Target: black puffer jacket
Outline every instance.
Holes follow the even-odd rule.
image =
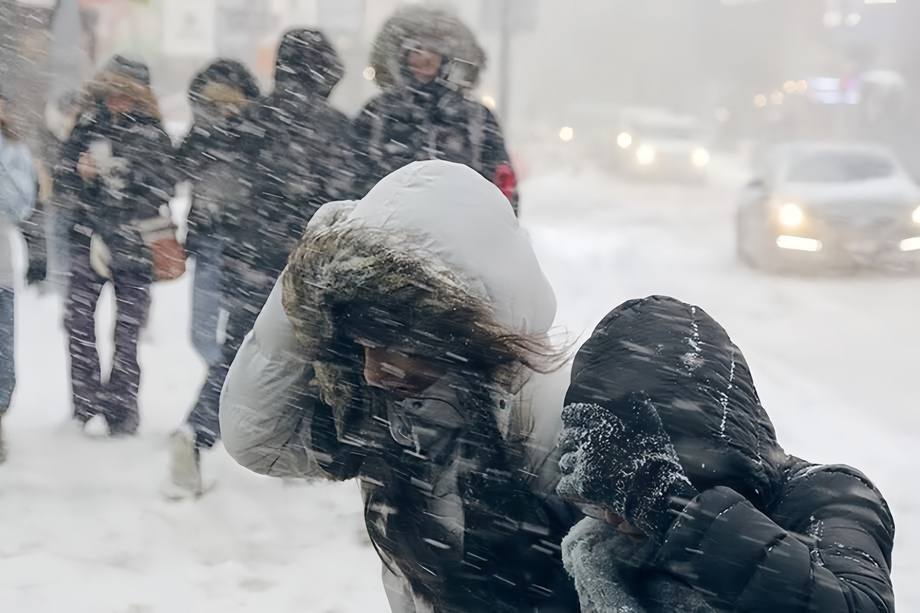
[[[248,113],[243,129],[247,136],[245,150],[251,153],[250,168],[253,179],[251,203],[241,221],[243,233],[235,246],[238,250],[233,259],[265,275],[270,284],[284,267],[287,256],[317,209],[324,203],[342,198],[347,184],[343,158],[349,119],[331,106],[327,98],[343,76],[343,65],[336,51],[320,31],[299,28],[285,34],[280,44],[275,72],[275,89]]]
[[[485,61],[484,54],[466,26],[442,10],[413,6],[399,11],[384,27],[376,39],[373,60],[383,92],[369,102],[353,121],[351,133],[352,198],[361,198],[382,178],[393,171],[414,161],[443,160],[467,165],[498,186],[517,209],[516,179],[498,121],[490,110],[468,95]],[[406,63],[407,53],[416,48],[438,52],[444,59],[439,77],[429,84],[420,84],[412,76]]]
[[[212,86],[229,87],[241,94],[243,103],[250,104],[257,102],[260,95],[258,84],[245,66],[233,60],[221,59],[208,66],[193,79],[189,89],[189,99],[194,112],[194,124],[178,150],[176,165],[180,180],[188,180],[192,185],[192,201],[188,216],[188,232],[185,247],[194,255],[200,248],[203,240],[233,241],[239,237],[239,223],[242,218],[242,208],[249,204],[249,195],[253,180],[249,165],[254,153],[245,149],[252,146],[243,130],[245,123],[240,115],[225,118],[217,113],[210,95]]]
[[[138,223],[161,216],[161,208],[168,205],[174,191],[175,177],[172,161],[172,144],[159,119],[143,112],[116,122],[103,103],[99,101],[81,115],[62,151],[60,164],[56,171],[56,179],[62,198],[73,210],[70,242],[79,251],[89,249],[91,235],[95,233],[103,239],[112,253],[112,267],[117,268],[145,268],[151,266],[152,257],[143,239]],[[111,148],[111,168],[102,173],[107,177],[84,183],[77,171],[79,156],[101,142],[107,142]]]
[[[744,357],[722,328],[702,310],[669,298],[655,297],[625,303],[606,317],[577,355],[567,402],[602,402],[622,398],[637,390],[650,395],[676,448],[685,471],[700,494],[671,527],[648,572],[666,572],[690,584],[718,610],[797,613],[889,613],[895,609],[890,574],[894,529],[893,518],[881,494],[863,474],[847,466],[816,466],[785,454],[776,440],[773,426],[761,405]]]

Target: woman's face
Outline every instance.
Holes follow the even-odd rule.
[[[106,97],[106,105],[110,113],[114,115],[130,114],[135,108],[134,100],[128,95],[121,93],[116,93]]]
[[[443,60],[442,56],[434,52],[423,50],[412,50],[408,52],[407,61],[410,72],[417,81],[422,84],[427,84],[431,82],[438,76]]]
[[[410,397],[425,391],[446,374],[445,368],[435,363],[430,359],[387,347],[376,347],[364,345],[364,378],[368,385],[384,389],[403,397]]]

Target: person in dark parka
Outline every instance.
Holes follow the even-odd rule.
[[[191,183],[191,204],[187,219],[186,251],[195,259],[192,305],[192,344],[210,366],[220,358],[218,323],[221,307],[223,256],[223,244],[226,237],[225,226],[233,224],[239,212],[227,208],[243,200],[238,195],[240,191],[247,192],[251,181],[246,165],[247,157],[241,147],[244,141],[241,129],[244,110],[259,99],[261,93],[255,78],[245,66],[235,60],[221,59],[209,65],[194,77],[189,88],[188,96],[194,118],[193,125],[179,148],[176,162],[180,180]]]
[[[253,322],[248,311],[259,308],[232,278],[225,278],[226,252],[232,252],[241,235],[241,223],[251,199],[250,189],[255,178],[250,166],[254,156],[249,139],[246,112],[259,100],[260,91],[256,80],[245,66],[234,60],[221,59],[212,63],[194,77],[189,88],[189,100],[194,113],[194,124],[178,150],[177,167],[180,181],[189,181],[191,189],[191,205],[187,220],[186,250],[195,258],[194,280],[192,294],[192,343],[208,365],[208,373],[195,404],[186,419],[186,425],[172,434],[170,462],[171,497],[202,493],[198,449],[212,447],[219,432],[217,413],[219,396],[228,365],[234,356],[240,340]],[[226,334],[220,334],[221,311],[226,313]]]
[[[316,210],[326,202],[343,199],[348,185],[348,177],[344,164],[348,118],[330,104],[329,97],[344,75],[344,65],[337,52],[322,32],[311,29],[295,29],[286,33],[280,42],[274,78],[274,90],[247,114],[249,138],[246,147],[254,153],[252,199],[237,245],[240,249],[231,256],[246,267],[247,273],[256,273],[263,281],[263,303],[286,262],[288,255],[299,239]]]
[[[563,547],[567,566],[576,582],[584,611],[712,611],[840,613],[890,613],[895,609],[890,575],[894,530],[893,518],[882,495],[862,473],[845,465],[818,466],[786,454],[777,442],[773,426],[761,404],[744,357],[722,328],[701,309],[670,298],[654,297],[625,303],[606,316],[576,357],[563,421],[560,495],[601,509],[607,521],[587,518],[572,530]]]
[[[173,439],[170,477],[177,496],[203,493],[200,465],[200,450],[211,448],[220,437],[218,410],[224,378],[246,334],[250,331],[288,257],[316,210],[328,201],[341,199],[347,184],[343,160],[348,121],[345,115],[333,108],[327,99],[343,75],[343,65],[336,51],[320,31],[295,28],[284,35],[279,45],[273,92],[247,108],[238,125],[221,137],[231,149],[240,153],[243,165],[229,182],[237,196],[229,195],[220,226],[224,294],[223,303],[229,314],[220,356],[210,367],[208,379],[188,420],[189,428],[178,431]]]
[[[137,398],[140,378],[137,350],[138,335],[146,319],[154,273],[151,233],[168,224],[168,205],[175,188],[172,144],[163,127],[158,104],[151,89],[149,68],[141,61],[116,54],[83,93],[79,119],[63,148],[55,182],[71,210],[68,215],[71,252],[70,285],[66,305],[65,326],[69,335],[74,417],[81,425],[97,414],[105,418],[112,435],[135,435],[139,421]],[[115,350],[111,374],[103,384],[95,336],[95,308],[104,285],[111,282],[116,296]]]
[[[486,55],[468,27],[451,13],[437,8],[410,6],[397,11],[385,24],[375,40],[371,61],[377,83],[384,90],[369,102],[357,116],[352,124],[351,147],[353,182],[351,198],[360,198],[384,176],[413,161],[442,160],[468,165],[497,186],[518,210],[517,178],[510,161],[501,127],[491,111],[469,95],[486,63]]]

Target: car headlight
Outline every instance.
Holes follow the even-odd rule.
[[[618,146],[622,149],[628,149],[632,146],[633,140],[632,136],[629,132],[625,132],[625,131],[618,134],[616,142]]]
[[[913,211],[912,215],[912,219],[914,223],[920,224],[920,206],[919,206]]]
[[[708,151],[705,148],[699,147],[693,150],[691,157],[692,164],[698,168],[704,168],[709,164],[711,157]]]
[[[560,140],[563,142],[571,142],[575,137],[575,130],[570,126],[563,126],[559,131],[558,135]]]
[[[639,165],[646,166],[653,164],[655,162],[657,155],[655,149],[651,145],[645,144],[639,147],[636,152],[636,159]]]
[[[786,202],[779,207],[778,212],[778,218],[781,225],[787,228],[798,228],[805,222],[805,214],[801,206],[792,202]]]

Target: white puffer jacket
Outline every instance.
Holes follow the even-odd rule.
[[[416,255],[435,268],[446,267],[463,281],[467,289],[490,304],[496,321],[513,333],[535,335],[548,333],[554,321],[556,305],[554,293],[542,272],[526,232],[519,225],[505,197],[493,185],[465,166],[439,161],[415,162],[385,178],[361,201],[330,203],[321,208],[309,225],[307,233],[318,234],[337,224],[352,229],[378,230],[393,238],[389,248]],[[282,284],[280,279],[250,334],[244,342],[230,370],[222,394],[220,414],[222,434],[226,448],[240,464],[258,473],[282,477],[323,477],[309,445],[307,403],[297,401],[305,392],[303,384],[312,369],[312,358],[298,339],[282,304]],[[543,466],[551,452],[561,423],[559,417],[568,376],[567,368],[550,375],[533,375],[515,398],[533,418],[532,433],[528,442],[530,473],[553,475],[553,467]]]
[[[226,450],[242,465],[258,473],[282,477],[327,478],[331,458],[316,448],[311,430],[317,388],[325,406],[348,410],[353,377],[320,359],[335,329],[335,306],[387,292],[389,274],[397,277],[411,269],[410,286],[438,287],[410,306],[424,321],[444,311],[444,304],[476,304],[476,313],[488,313],[502,331],[533,338],[548,334],[555,318],[556,298],[540,267],[528,237],[501,192],[472,169],[443,161],[413,163],[383,179],[362,201],[325,204],[313,218],[302,241],[278,283],[230,369],[223,390],[219,415]],[[554,452],[569,369],[549,375],[530,374],[514,394],[490,406],[501,435],[523,451],[512,470],[534,497],[533,505],[547,507],[555,531],[545,539],[563,538],[566,523],[574,521],[572,509],[554,497],[558,471]],[[455,484],[459,456],[440,467],[436,482],[449,484],[431,512],[453,527],[450,548],[464,550],[464,513]],[[393,611],[421,613],[434,605],[379,547],[384,564],[384,582]],[[527,560],[555,582],[565,582],[561,561],[553,572],[552,554]],[[366,476],[360,468],[366,511],[373,514],[379,503],[367,484],[386,482]],[[363,430],[346,434],[336,421],[339,441],[358,440],[363,449]],[[559,604],[567,599],[565,586],[551,592]],[[296,269],[298,278],[284,278]],[[346,470],[338,479],[354,476]],[[397,279],[392,287],[406,288]],[[513,607],[524,604],[493,603]],[[472,605],[452,603],[462,609]],[[442,594],[434,598],[458,598]]]

